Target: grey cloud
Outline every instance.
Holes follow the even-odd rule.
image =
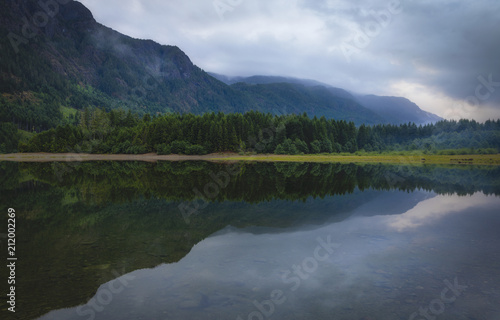
[[[462,99],[474,93],[477,83],[477,76],[493,74],[500,80],[500,61],[498,57],[500,53],[500,26],[498,17],[500,13],[500,3],[484,1],[472,3],[452,3],[441,7],[436,3],[421,4],[416,2],[409,3],[404,13],[404,23],[399,24],[397,30],[390,31],[398,41],[393,41],[392,46],[400,59],[408,61],[417,60],[425,67],[436,71],[436,75],[430,76],[416,71],[413,76],[415,80],[441,89],[447,94],[456,99]],[[385,48],[390,48],[392,43],[383,43]],[[500,102],[500,93],[495,100]],[[381,52],[384,48],[377,48]],[[478,3],[483,4],[482,8]]]
[[[95,0],[82,0],[92,11],[99,22],[139,38],[150,38],[163,44],[177,45],[190,56],[195,63],[205,70],[233,75],[267,74],[311,78],[353,91],[389,95],[395,95],[394,87],[404,83],[426,87],[430,96],[444,95],[449,101],[461,102],[476,95],[476,89],[481,83],[477,78],[481,76],[487,79],[490,74],[495,82],[500,82],[500,2],[493,0],[483,0],[471,2],[448,0],[400,0],[402,14],[391,15],[391,22],[369,38],[369,43],[353,55],[349,64],[341,49],[343,44],[348,43],[359,32],[375,21],[371,12],[387,11],[392,0],[371,1],[367,0],[319,0],[219,1],[230,5],[230,9],[220,16],[211,0],[171,1],[149,0],[112,0],[104,2]],[[480,119],[494,115],[500,116],[500,86],[495,86],[487,99],[481,100],[475,111],[466,115]],[[420,107],[445,115],[445,108],[436,100]],[[404,92],[417,100],[420,94],[409,88]],[[487,92],[482,88],[484,97]]]

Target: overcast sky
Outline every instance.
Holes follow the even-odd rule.
[[[162,44],[176,45],[188,55],[194,63],[204,70],[232,76],[277,75],[313,79],[355,92],[382,95],[404,96],[417,103],[421,108],[446,118],[471,118],[482,121],[491,118],[500,118],[500,0],[457,1],[449,0],[205,0],[81,0],[93,13],[97,21],[120,32],[136,38],[152,39]]]

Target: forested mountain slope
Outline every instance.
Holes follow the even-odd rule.
[[[380,123],[403,124],[411,123],[421,124],[434,123],[443,119],[436,115],[425,111],[421,109],[416,104],[405,98],[370,95],[363,95],[353,94],[343,89],[334,87],[314,80],[275,76],[230,77],[213,73],[209,73],[213,76],[221,81],[234,87],[241,87],[243,83],[249,85],[253,85],[253,91],[261,92],[267,90],[270,86],[285,85],[306,86],[313,99],[308,98],[308,103],[318,99],[323,100],[323,106],[335,104],[342,104],[347,102],[351,106],[348,110],[355,114],[358,112],[365,112],[366,115],[372,115],[372,123]],[[349,112],[345,112],[345,119],[349,118]],[[335,106],[329,112],[336,113]],[[372,113],[367,113],[363,108],[369,109]],[[302,105],[307,108],[307,102]],[[323,99],[327,98],[326,103]],[[368,124],[371,122],[364,122]]]
[[[82,110],[87,107],[98,107],[108,111],[119,108],[141,114],[148,113],[153,114],[173,112],[201,114],[208,112],[242,113],[251,110],[274,114],[307,113],[310,117],[317,116],[370,124],[390,122],[375,112],[364,107],[352,97],[340,91],[313,85],[321,84],[311,80],[307,83],[271,83],[252,85],[235,84],[231,86],[221,82],[194,65],[186,54],[176,46],[161,45],[150,40],[135,39],[119,33],[97,22],[86,7],[75,1],[63,1],[41,2],[34,0],[1,0],[0,25],[0,46],[1,50],[0,69],[0,122],[13,124],[22,130],[39,132],[56,126],[75,116],[75,110]]]

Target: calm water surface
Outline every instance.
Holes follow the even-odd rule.
[[[0,163],[2,174],[0,185],[2,210],[13,206],[18,214],[17,226],[18,278],[16,315],[6,314],[13,319],[403,319],[500,319],[500,170],[493,167],[402,167],[375,165],[275,164],[220,165],[207,163],[160,163],[156,164],[103,162],[71,164],[20,164]],[[2,315],[8,306],[2,303]],[[2,252],[8,251],[3,240]]]

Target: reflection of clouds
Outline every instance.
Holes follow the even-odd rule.
[[[449,222],[455,217],[449,215],[456,212],[476,212],[486,207],[493,213],[500,205],[500,198],[478,193],[468,197],[443,195],[428,199],[432,194],[414,194],[409,197],[403,192],[387,193],[354,211],[362,215],[340,222],[294,230],[280,229],[278,233],[266,233],[260,228],[237,229],[230,227],[220,231],[194,246],[188,255],[176,263],[161,265],[152,269],[137,270],[130,274],[136,277],[123,292],[113,296],[113,301],[101,312],[96,313],[95,319],[137,319],[138,315],[146,319],[218,319],[223,315],[225,319],[246,319],[249,314],[257,310],[253,302],[269,300],[272,290],[281,290],[287,302],[280,306],[276,305],[273,319],[305,318],[331,319],[331,311],[344,312],[344,319],[359,319],[364,316],[362,306],[391,300],[406,299],[405,290],[413,294],[417,285],[433,281],[426,278],[414,278],[416,274],[421,274],[421,268],[438,264],[452,275],[456,270],[457,263],[470,258],[459,237],[454,229],[418,233],[404,232],[422,226],[436,224],[440,218]],[[318,237],[327,242],[328,236],[335,245],[327,259],[317,262],[319,266],[309,273],[304,270],[304,263],[315,257],[315,249],[319,246]],[[448,249],[449,254],[444,260],[441,254],[422,247],[422,251],[411,251],[428,239],[440,242],[440,247]],[[55,311],[41,318],[45,320],[54,319],[82,319],[74,309]],[[389,302],[380,313],[386,315],[400,310],[401,306],[395,302]],[[434,237],[437,233],[443,234],[447,233],[454,236],[451,240]],[[301,266],[301,273],[307,276],[301,279],[294,271],[294,266]],[[394,216],[376,215],[367,217],[363,214],[402,213]],[[410,305],[403,315],[408,315],[416,309]],[[439,278],[433,285],[442,286]],[[481,226],[492,224],[481,220]],[[321,250],[322,256],[328,251]],[[392,203],[395,208],[387,208]]]
[[[420,202],[419,204],[410,210],[400,215],[389,218],[389,226],[400,232],[419,227],[432,223],[439,219],[449,214],[462,211],[474,207],[481,207],[495,205],[500,208],[500,198],[491,196],[488,196],[481,193],[477,193],[471,196],[467,196],[463,197],[458,195],[448,196],[441,195],[431,199]]]

